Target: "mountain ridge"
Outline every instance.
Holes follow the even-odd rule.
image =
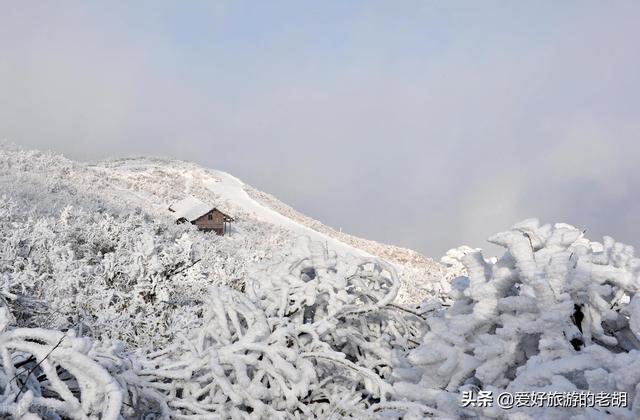
[[[272,225],[291,233],[291,243],[299,236],[308,236],[311,240],[324,242],[330,248],[342,254],[351,254],[369,258],[380,258],[392,264],[402,281],[403,286],[397,298],[403,302],[419,302],[426,296],[447,294],[448,282],[442,280],[447,276],[447,269],[440,264],[412,250],[357,237],[334,229],[300,212],[268,193],[260,191],[226,172],[202,167],[192,162],[162,158],[141,156],[78,162],[55,153],[35,151],[26,151],[15,148],[4,150],[3,160],[8,167],[17,170],[18,178],[22,177],[33,180],[39,177],[51,184],[53,191],[75,191],[72,196],[86,196],[81,206],[91,208],[93,204],[86,205],[85,201],[105,201],[118,208],[126,210],[137,209],[159,220],[174,223],[167,207],[186,196],[191,195],[225,211],[241,222],[233,225],[232,235],[266,224]],[[34,198],[34,202],[43,202],[44,198]],[[63,204],[66,199],[62,195],[58,201]]]

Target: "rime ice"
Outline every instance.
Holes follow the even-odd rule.
[[[501,257],[486,258],[479,249],[464,247],[449,251],[439,265],[411,251],[352,237],[320,224],[228,175],[186,163],[146,159],[128,159],[83,165],[51,154],[3,149],[0,162],[0,411],[16,418],[248,418],[510,418],[640,418],[640,263],[632,248],[605,236],[601,244],[588,240],[580,230],[566,224],[542,224],[536,219],[526,220],[489,239],[507,249]],[[533,393],[628,395],[627,405],[604,407],[531,407],[463,406],[461,396]],[[201,232],[189,225],[175,225],[166,208],[187,195],[231,209],[236,219],[232,236],[219,237]]]

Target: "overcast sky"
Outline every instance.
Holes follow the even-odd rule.
[[[632,245],[640,245],[640,2],[610,1],[330,1],[172,2],[0,1],[0,137],[23,147],[52,150],[80,160],[143,154],[188,160],[229,172],[328,225],[364,237],[409,247],[438,258],[450,247],[466,244],[485,248],[485,238],[524,218],[536,216],[546,222],[563,221],[588,229],[593,240],[607,234]]]

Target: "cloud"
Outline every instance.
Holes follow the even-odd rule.
[[[89,159],[131,154],[151,154],[191,160],[230,172],[324,222],[362,236],[412,247],[435,257],[459,243],[484,247],[484,238],[518,220],[537,215],[548,221],[563,221],[589,228],[595,235],[610,234],[636,245],[640,230],[632,221],[640,206],[636,196],[640,105],[638,25],[640,6],[635,3],[564,2],[560,4],[440,3],[410,2],[328,2],[308,8],[291,1],[273,4],[195,3],[189,8],[165,1],[137,5],[77,3],[73,6],[23,2],[6,7],[0,20],[0,136],[25,146],[56,150],[74,158]]]

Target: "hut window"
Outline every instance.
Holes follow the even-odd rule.
[[[208,220],[213,220],[213,215],[211,214],[208,215]]]

